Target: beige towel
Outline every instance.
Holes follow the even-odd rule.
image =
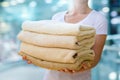
[[[67,63],[69,64],[63,63],[59,63],[55,62],[45,61],[35,57],[29,55],[23,52],[18,53],[22,56],[27,56],[27,59],[31,61],[32,61],[32,63],[40,67],[41,67],[53,70],[59,70],[67,68],[68,69],[78,71],[80,70],[82,66],[82,62],[87,61],[91,64],[93,64],[93,60],[94,60],[93,56],[92,56],[89,54],[86,55],[79,58],[74,64],[71,64]]]
[[[32,63],[36,65],[44,68],[56,70],[60,70],[66,68],[72,70],[79,70],[81,67],[82,62],[87,61],[92,64],[95,55],[94,51],[90,49],[93,45],[94,44],[95,30],[93,27],[80,25],[78,24],[74,24],[58,22],[51,20],[45,20],[41,21],[28,21],[23,23],[22,27],[23,31],[19,34],[19,38],[22,42],[20,48],[20,53],[18,53],[22,56],[27,56],[27,59],[31,61],[32,61]],[[57,48],[54,48],[55,47]]]
[[[30,31],[38,33],[49,34],[62,35],[66,35],[77,36],[81,35],[82,31],[86,31],[85,34],[90,34],[86,32],[92,30],[93,32],[93,29],[95,33],[95,29],[93,27],[89,26],[85,26],[77,24],[64,23],[51,20],[42,20],[40,21],[27,21],[23,23],[22,28],[23,30]]]
[[[22,43],[20,47],[20,51],[23,52],[27,53],[28,55],[33,56],[40,59],[48,61],[56,62],[65,63],[75,63],[77,59],[81,56],[88,54],[92,54],[90,55],[94,56],[94,51],[92,50],[87,49],[75,50],[64,49],[56,48],[50,48],[40,47],[25,43]]]
[[[91,48],[93,46],[94,42],[94,33],[93,35],[91,34],[92,35],[82,36],[59,36],[55,35],[41,34],[34,33],[26,31],[21,31],[19,35],[18,36],[19,39],[24,42],[35,45],[39,46],[48,47],[64,48],[73,49],[79,49],[83,47],[86,47]]]

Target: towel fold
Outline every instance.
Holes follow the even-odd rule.
[[[23,52],[18,53],[22,56],[27,56],[27,59],[31,61],[32,61],[33,64],[40,67],[46,68],[52,70],[59,70],[66,69],[66,68],[70,70],[80,71],[78,70],[80,70],[82,66],[82,62],[86,61],[90,62],[88,63],[92,65],[93,63],[94,58],[91,58],[91,55],[88,54],[79,58],[74,64],[66,63],[68,64],[64,63],[61,63],[53,62],[42,60],[38,58],[31,56]]]
[[[23,52],[27,53],[28,55],[33,56],[40,59],[48,61],[56,62],[61,63],[75,63],[78,58],[85,55],[89,54],[89,55],[93,56],[93,57],[90,58],[93,58],[94,57],[94,52],[93,50],[90,50],[86,48],[86,49],[73,50],[67,49],[54,48],[50,48],[40,47],[25,43],[22,43],[20,47],[20,51]]]
[[[21,31],[19,35],[18,36],[19,40],[20,40],[27,43],[39,46],[48,47],[64,48],[73,49],[79,49],[83,47],[86,47],[91,48],[93,46],[94,42],[94,34],[90,34],[85,36],[63,36],[55,35],[41,34],[31,32],[25,31]]]
[[[85,26],[77,24],[64,23],[52,20],[43,20],[41,21],[27,21],[23,23],[22,28],[23,30],[30,31],[43,34],[48,34],[61,35],[78,36],[82,34],[81,30],[82,31],[86,31],[85,35],[87,32],[88,31],[92,30],[93,32],[93,29],[95,33],[95,29],[93,27],[87,26],[83,25]]]
[[[93,47],[95,40],[95,32],[96,32],[94,27],[82,25],[76,24],[64,23],[52,20],[43,20],[41,21],[27,21],[22,24],[22,31],[19,33],[18,38],[22,41],[20,46],[20,50],[19,54],[22,56],[27,56],[27,59],[31,61],[34,64],[41,67],[54,70],[60,70],[66,68],[72,70],[76,70],[76,71],[81,69],[82,65],[83,62],[88,61],[92,65],[95,55],[94,51],[90,49]]]

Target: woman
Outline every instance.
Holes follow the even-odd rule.
[[[55,20],[68,23],[81,24],[85,25],[89,25],[95,27],[96,30],[95,43],[92,49],[94,50],[96,55],[95,56],[94,65],[93,63],[92,67],[87,66],[87,64],[85,61],[83,64],[83,69],[82,69],[78,72],[72,70],[64,69],[59,71],[47,70],[46,74],[45,75],[44,80],[90,80],[91,78],[90,69],[97,65],[100,59],[104,44],[106,39],[107,29],[107,21],[103,15],[98,12],[94,10],[91,10],[88,6],[88,1],[90,0],[72,0],[72,6],[74,6],[67,11],[61,12],[60,12],[55,15],[54,15],[52,19]],[[25,55],[23,58],[24,59],[26,59]],[[28,61],[28,63],[31,63],[31,61]]]

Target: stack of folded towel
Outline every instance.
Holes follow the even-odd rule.
[[[95,55],[93,50],[91,50],[92,46],[94,45],[95,37],[95,30],[93,27],[80,25],[78,24],[74,24],[58,22],[51,20],[43,20],[39,21],[28,21],[24,22],[22,26],[22,30],[19,34],[18,37],[22,42],[20,46],[20,50],[19,54],[22,56],[27,56],[27,59],[31,61],[34,64],[41,67],[54,70],[60,70],[66,68],[72,70],[80,70],[82,62],[87,61],[91,64],[93,62],[94,58]]]

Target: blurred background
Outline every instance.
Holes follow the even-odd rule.
[[[45,70],[41,68],[35,66],[31,64],[32,65],[28,65],[25,61],[24,62],[18,54],[19,47],[19,43],[20,43],[16,36],[18,36],[17,35],[21,29],[21,25],[23,21],[28,20],[34,20],[51,19],[51,18],[55,13],[66,10],[68,6],[68,4],[67,0],[0,0],[0,80],[42,80],[43,76],[44,76]],[[99,11],[105,15],[108,20],[108,35],[105,46],[103,52],[101,60],[97,66],[92,70],[92,80],[120,80],[120,0],[92,0],[88,3],[91,8],[96,10]]]

